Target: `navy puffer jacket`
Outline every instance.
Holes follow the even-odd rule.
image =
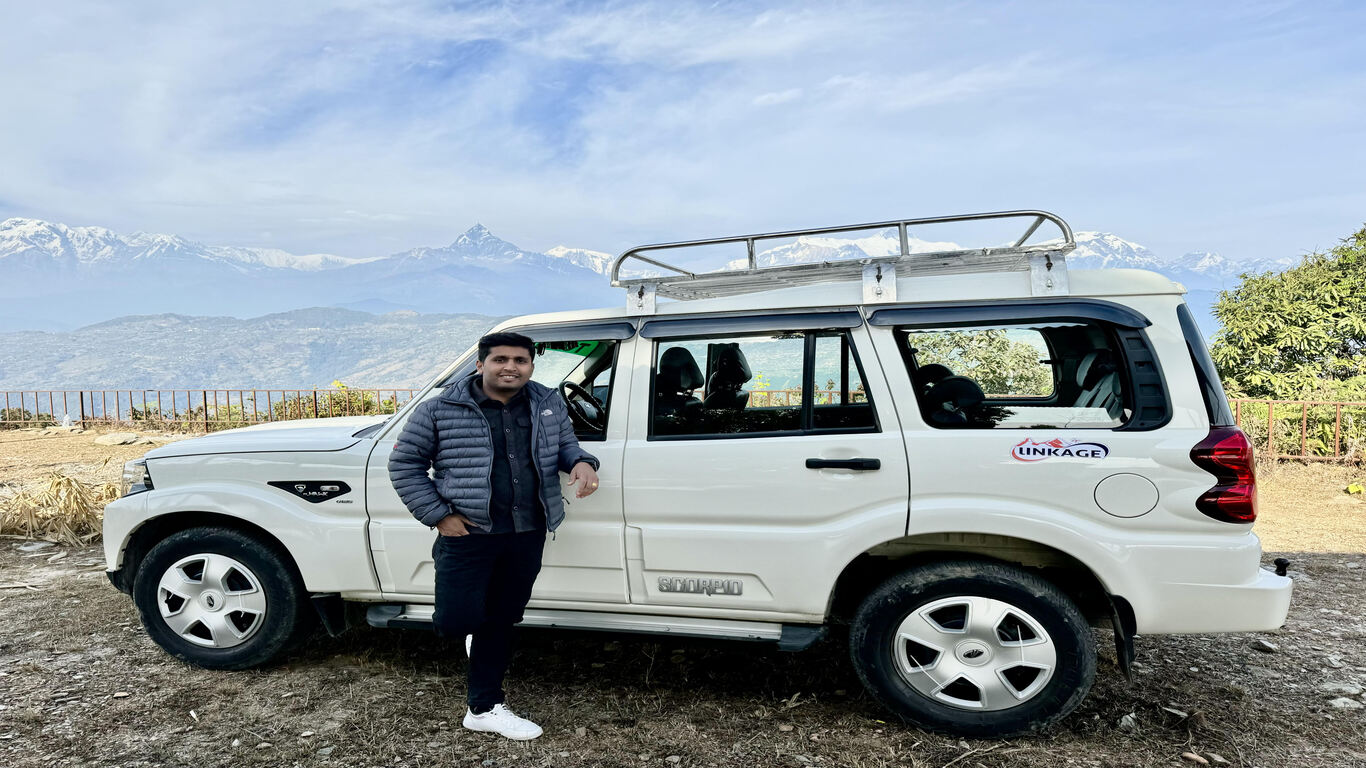
[[[431,527],[451,513],[459,513],[486,531],[492,524],[489,509],[493,452],[489,427],[469,388],[478,373],[452,384],[441,396],[417,405],[402,431],[388,461],[389,477],[405,506],[422,523]],[[540,495],[544,505],[548,530],[554,531],[565,518],[558,472],[567,472],[579,461],[598,469],[599,461],[580,447],[560,393],[532,381],[524,385],[532,418],[532,458],[540,479]],[[435,465],[434,481],[427,471]]]

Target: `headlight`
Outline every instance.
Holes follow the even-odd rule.
[[[122,496],[126,496],[150,490],[154,487],[147,469],[147,464],[145,458],[125,463],[123,471],[121,484]]]

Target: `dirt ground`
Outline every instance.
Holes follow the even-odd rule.
[[[461,730],[464,655],[423,631],[357,629],[339,638],[315,637],[300,653],[273,668],[247,672],[212,672],[180,664],[158,649],[141,629],[132,602],[107,583],[98,549],[41,548],[16,540],[0,540],[0,766],[480,766],[960,766],[1195,766],[1188,753],[1237,766],[1366,766],[1366,600],[1366,499],[1341,492],[1366,471],[1338,467],[1285,465],[1262,470],[1260,522],[1267,563],[1278,556],[1290,557],[1297,590],[1285,629],[1266,635],[1168,636],[1138,638],[1139,661],[1132,684],[1116,668],[1109,632],[1096,632],[1102,654],[1095,687],[1079,709],[1047,735],[1004,741],[967,741],[924,733],[896,723],[861,691],[839,633],[808,651],[791,655],[763,645],[546,630],[525,630],[509,685],[510,703],[546,726],[546,736],[525,744]],[[148,448],[94,446],[92,435],[43,436],[0,431],[0,483],[23,486],[56,469],[100,481],[117,480],[121,463]],[[1260,639],[1272,642],[1274,650],[1253,649]],[[1120,726],[1129,714],[1137,728]]]

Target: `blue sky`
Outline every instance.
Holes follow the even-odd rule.
[[[1209,249],[1233,257],[1282,257],[1328,247],[1366,222],[1366,3],[1353,2],[1101,3],[427,3],[370,1],[333,3],[0,2],[0,215],[182,235],[202,242],[369,256],[449,242],[476,221],[526,248],[563,244],[615,252],[637,243],[995,209],[1044,208],[1059,213],[1077,229],[1110,231],[1166,255]]]

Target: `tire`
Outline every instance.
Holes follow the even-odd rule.
[[[853,665],[869,693],[904,720],[926,730],[972,737],[1005,737],[1041,731],[1072,712],[1087,695],[1096,674],[1096,650],[1089,626],[1074,604],[1053,584],[1019,568],[995,563],[960,561],[927,565],[900,574],[883,583],[862,602],[850,628],[850,649]]]
[[[199,527],[176,532],[153,546],[139,565],[133,587],[133,597],[148,635],[166,652],[189,663],[209,669],[243,669],[265,665],[296,647],[316,624],[308,596],[287,555],[241,531],[218,527]]]

